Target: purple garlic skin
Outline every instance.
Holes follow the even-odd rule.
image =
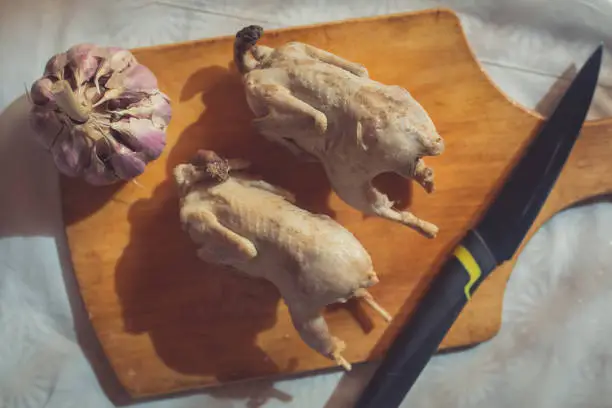
[[[53,56],[47,63],[42,77],[33,83],[29,92],[32,103],[30,121],[38,139],[50,151],[59,172],[71,177],[79,177],[94,185],[105,185],[124,180],[131,180],[144,172],[146,165],[160,156],[166,144],[166,131],[172,116],[170,99],[159,90],[156,77],[147,67],[139,63],[129,50],[116,47],[103,47],[92,44],[78,44],[64,52]]]

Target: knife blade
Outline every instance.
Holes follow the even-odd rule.
[[[552,189],[580,133],[594,94],[599,74],[604,44],[600,44],[585,62],[549,117],[535,135],[478,223],[464,235],[434,278],[406,324],[401,329],[356,403],[356,408],[394,408],[399,406],[414,384],[464,307],[483,281],[500,265],[512,258],[520,246]]]

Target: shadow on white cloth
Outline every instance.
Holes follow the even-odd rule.
[[[1,247],[3,268],[0,303],[1,310],[0,325],[13,347],[1,348],[0,352],[9,352],[18,366],[10,367],[10,371],[15,375],[11,382],[12,386],[3,389],[0,382],[0,401],[18,404],[20,400],[27,401],[34,397],[21,388],[31,382],[29,374],[41,378],[46,370],[53,370],[55,374],[59,373],[58,361],[45,361],[73,351],[77,343],[97,373],[103,389],[121,400],[123,392],[104,356],[87,317],[71,267],[71,263],[64,233],[60,201],[51,199],[59,196],[58,174],[47,150],[35,140],[27,118],[30,105],[27,95],[22,95],[0,114],[0,148],[3,170],[0,174],[0,183],[4,190],[3,198],[0,202],[0,239],[9,244]],[[22,270],[19,266],[19,256],[28,256],[32,264]],[[58,259],[58,264],[48,264],[49,259]],[[56,295],[64,292],[68,295],[65,299]],[[0,359],[5,365],[4,354]],[[16,336],[14,331],[20,332],[21,336]],[[46,256],[47,251],[55,256]],[[57,380],[54,375],[51,384]]]

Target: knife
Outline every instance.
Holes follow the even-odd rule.
[[[587,60],[576,76],[550,116],[527,147],[494,200],[478,223],[465,234],[441,268],[405,326],[400,331],[357,402],[356,408],[394,408],[399,406],[438,347],[463,308],[486,277],[500,265],[512,258],[518,249],[547,198],[567,159],[579,134],[591,103],[598,79],[604,44],[600,44]]]

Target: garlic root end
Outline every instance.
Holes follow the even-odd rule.
[[[53,84],[52,89],[56,102],[60,109],[74,121],[80,123],[84,123],[88,121],[89,116],[86,110],[79,103],[76,98],[74,93],[71,88],[70,84],[65,80],[59,80]]]

